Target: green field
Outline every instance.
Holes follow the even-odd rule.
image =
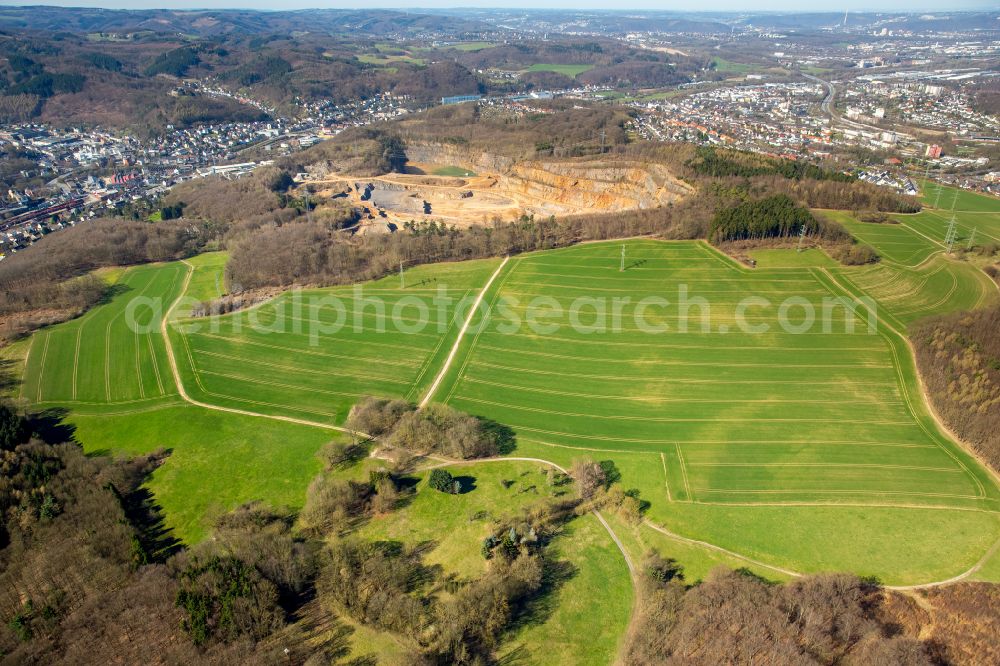
[[[748,255],[757,262],[757,268],[797,268],[820,267],[835,267],[840,265],[828,255],[820,249],[814,248],[808,248],[801,251],[790,249],[757,249],[749,251]]]
[[[320,462],[315,453],[327,442],[338,437],[341,433],[266,419],[214,411],[184,404],[141,411],[82,414],[75,411],[68,420],[76,429],[75,436],[87,452],[143,454],[162,448],[172,451],[167,461],[155,471],[148,484],[176,537],[190,544],[197,543],[208,534],[213,518],[248,501],[263,499],[275,506],[286,506],[296,510],[303,505],[307,485],[320,469]]]
[[[883,313],[894,317],[899,329],[903,329],[911,322],[924,317],[962,309],[984,307],[1000,298],[996,283],[977,267],[947,255],[942,226],[927,225],[936,213],[926,210],[916,215],[896,216],[900,223],[863,223],[846,212],[823,211],[823,215],[835,219],[859,240],[875,248],[882,260],[877,264],[861,267],[837,267],[834,272],[861,289],[877,301]],[[976,213],[982,219],[1000,217],[995,213],[991,216]]]
[[[170,331],[185,387],[193,398],[208,403],[335,424],[342,423],[351,405],[365,393],[417,399],[434,378],[434,370],[460,325],[450,313],[440,313],[430,302],[440,287],[449,299],[472,298],[499,262],[486,260],[415,267],[405,273],[406,286],[401,289],[398,275],[365,286],[359,296],[352,287],[289,292],[262,305],[218,318],[179,320]],[[427,309],[424,320],[420,315],[421,306]],[[401,326],[393,326],[394,313]]]
[[[459,409],[488,416],[515,428],[521,441],[556,447],[650,453],[662,463],[658,474],[670,501],[716,504],[790,502],[899,504],[908,503],[996,509],[1000,496],[990,479],[935,429],[917,405],[911,368],[899,366],[892,356],[902,342],[886,331],[871,336],[861,313],[834,312],[828,320],[833,330],[798,333],[781,330],[773,307],[756,312],[753,324],[770,328],[759,334],[736,332],[734,308],[742,297],[766,298],[775,303],[794,297],[815,303],[843,293],[837,283],[818,271],[785,269],[744,271],[721,259],[699,244],[632,242],[630,258],[642,265],[618,272],[618,244],[598,244],[517,258],[493,297],[514,316],[527,314],[517,303],[541,296],[568,310],[571,298],[676,294],[684,284],[692,297],[703,297],[710,303],[709,317],[688,324],[694,330],[656,335],[640,331],[630,318],[635,309],[624,305],[622,329],[617,333],[579,332],[566,324],[550,334],[507,335],[490,325],[474,337],[462,365],[449,375],[445,400]],[[653,317],[657,324],[674,321],[668,310]]]
[[[593,64],[564,64],[542,63],[536,63],[527,68],[525,71],[530,72],[552,72],[562,74],[574,78],[580,74],[594,68]]]
[[[715,57],[711,62],[711,68],[720,73],[735,74],[746,74],[762,68],[759,66],[731,61],[720,57]]]
[[[939,184],[935,182],[924,183],[921,199],[926,208],[916,215],[899,217],[900,221],[939,243],[944,242],[950,221],[954,217],[957,231],[956,248],[967,247],[971,239],[975,245],[990,243],[1000,245],[1000,199],[995,197]]]
[[[457,166],[443,166],[445,167],[440,167],[433,170],[432,174],[437,176],[454,177],[471,177],[476,175],[475,172],[465,168]]]
[[[211,252],[198,255],[185,261],[194,269],[185,296],[199,300],[212,300],[223,296],[226,292],[224,273],[224,269],[228,259],[228,252]]]
[[[636,543],[654,543],[691,562],[692,575],[702,576],[715,561],[807,571],[847,569],[901,584],[943,579],[969,569],[1000,536],[1000,493],[993,478],[939,429],[925,407],[908,346],[900,334],[915,317],[996,299],[972,265],[932,254],[910,267],[890,261],[868,267],[830,267],[822,252],[764,252],[759,269],[744,268],[701,242],[627,241],[625,271],[620,270],[622,243],[596,243],[514,257],[502,268],[483,301],[490,314],[477,313],[433,399],[507,424],[517,432],[517,454],[568,465],[579,456],[615,462],[624,488],[636,488],[651,505],[646,517],[677,536],[637,533]],[[296,507],[317,464],[312,454],[334,431],[307,424],[337,426],[359,396],[370,393],[419,400],[444,366],[465,314],[427,307],[435,294],[471,300],[498,267],[499,260],[427,265],[366,285],[359,295],[352,286],[290,293],[222,318],[178,319],[168,329],[184,388],[193,400],[226,409],[304,421],[295,425],[237,413],[217,413],[183,402],[172,377],[158,321],[182,291],[201,300],[218,295],[224,255],[206,255],[189,262],[133,267],[118,274],[119,294],[78,320],[39,331],[29,342],[22,396],[37,407],[67,407],[87,450],[147,451],[163,445],[174,452],[150,483],[170,522],[186,540],[204,535],[207,516],[255,497]],[[849,311],[833,299],[871,296],[877,300],[879,324],[871,334],[867,309]],[[162,303],[157,313],[128,306],[137,295]],[[796,331],[810,305],[818,318],[813,326]],[[690,301],[686,332],[679,317],[683,297]],[[634,317],[644,307],[645,325],[668,329],[648,333]],[[584,298],[574,326],[565,309]],[[733,552],[727,554],[683,539],[703,540]],[[131,313],[146,327],[141,333],[126,325]],[[825,298],[830,300],[827,331],[821,324]],[[897,233],[903,225],[864,225]],[[831,533],[851,535],[830,543]]]
[[[357,60],[364,63],[390,68],[395,63],[406,63],[420,65],[426,64],[426,60],[402,54],[391,53],[389,54],[362,54],[356,56]]]
[[[498,44],[492,42],[478,41],[473,41],[471,42],[462,42],[448,45],[446,48],[472,52],[494,47]]]
[[[823,211],[823,215],[839,222],[860,241],[875,248],[883,260],[907,267],[917,267],[931,256],[945,249],[943,245],[916,231],[906,224],[876,223],[866,223],[858,221],[848,213],[840,211]],[[908,221],[916,216],[899,217]]]
[[[884,313],[889,313],[905,325],[920,318],[961,309],[972,309],[985,306],[996,301],[1000,295],[994,282],[983,272],[971,264],[951,259],[943,255],[937,255],[917,268],[909,268],[887,264],[879,264],[862,268],[838,269],[839,273],[877,300]]]
[[[38,406],[70,406],[84,411],[112,406],[130,410],[178,401],[176,386],[171,375],[159,326],[160,320],[170,302],[179,295],[187,269],[183,264],[149,265],[127,269],[115,282],[116,294],[107,305],[94,308],[81,318],[40,331],[31,339],[21,396]]]

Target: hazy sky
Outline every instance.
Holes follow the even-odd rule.
[[[802,12],[805,5],[811,11],[887,11],[920,12],[963,9],[980,10],[996,10],[1000,16],[1000,2],[992,0],[817,0],[807,3],[802,0],[705,0],[696,4],[686,0],[461,0],[457,2],[445,0],[353,0],[330,2],[318,0],[174,0],[15,0],[0,0],[0,6],[47,5],[101,7],[124,9],[171,8],[180,9],[229,8],[244,8],[264,10],[315,8],[401,8],[416,10],[420,8],[479,7],[558,8],[581,9],[654,9],[672,11],[787,11]]]

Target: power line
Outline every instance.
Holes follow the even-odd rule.
[[[949,223],[945,238],[945,243],[947,246],[948,252],[951,253],[953,248],[954,243],[957,238],[956,220],[954,214]]]

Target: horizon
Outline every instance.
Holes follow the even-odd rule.
[[[903,0],[889,0],[876,5],[858,0],[836,3],[823,3],[818,7],[803,11],[795,0],[773,0],[750,7],[738,0],[715,0],[702,9],[692,10],[679,3],[664,4],[650,0],[639,0],[630,5],[611,8],[596,0],[549,0],[553,4],[541,6],[528,0],[499,1],[495,0],[465,0],[458,8],[446,0],[424,0],[411,4],[400,4],[398,0],[353,1],[332,3],[309,0],[292,0],[279,9],[264,0],[175,0],[163,2],[141,0],[137,2],[110,0],[92,2],[88,0],[56,2],[37,2],[25,3],[0,0],[0,8],[53,7],[72,9],[104,9],[116,11],[139,11],[160,10],[183,11],[245,11],[276,12],[320,9],[349,10],[370,9],[414,12],[449,10],[455,12],[468,10],[577,11],[619,13],[637,11],[661,13],[675,13],[683,15],[793,13],[807,15],[847,12],[865,15],[885,13],[909,15],[927,13],[951,14],[961,12],[1000,12],[1000,6],[988,1],[974,0],[947,7],[934,3],[914,3]]]

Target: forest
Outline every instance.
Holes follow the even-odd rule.
[[[169,125],[182,126],[241,118],[240,112],[252,115],[256,110],[233,102],[226,106],[229,116],[211,110],[212,99],[198,95],[185,100],[188,106],[206,107],[179,113],[166,93],[184,78],[215,79],[230,87],[243,90],[289,115],[297,115],[297,102],[323,98],[339,103],[368,99],[386,92],[426,103],[454,94],[523,92],[539,86],[570,87],[574,81],[568,76],[537,73],[522,80],[496,81],[482,72],[494,67],[524,70],[536,63],[579,64],[590,69],[577,77],[582,84],[658,86],[687,82],[698,65],[683,58],[636,49],[603,37],[598,41],[559,37],[488,46],[480,51],[465,51],[433,46],[420,46],[419,57],[394,59],[386,67],[377,62],[381,51],[373,46],[384,29],[404,24],[423,25],[435,24],[437,29],[460,29],[465,22],[462,18],[387,13],[383,20],[354,16],[361,24],[350,23],[349,12],[317,13],[315,20],[335,26],[346,20],[343,30],[318,31],[300,15],[274,12],[266,14],[216,16],[209,20],[219,24],[236,19],[232,30],[204,33],[194,14],[177,13],[137,28],[130,39],[93,39],[86,25],[72,26],[82,16],[66,16],[66,27],[51,28],[51,33],[23,30],[24,22],[47,23],[44,15],[9,22],[0,40],[0,122],[18,122],[36,119],[46,122],[100,124],[154,137]],[[103,23],[141,21],[141,16],[108,13]],[[172,21],[186,24],[176,31],[167,27]],[[253,22],[259,24],[250,32],[245,27]]]
[[[922,375],[935,408],[952,430],[965,441],[970,443],[982,458],[995,470],[1000,471],[1000,446],[996,434],[1000,425],[1000,335],[1000,307],[994,306],[986,309],[950,314],[917,323],[911,335]]]

